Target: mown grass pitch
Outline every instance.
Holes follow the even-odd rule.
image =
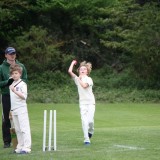
[[[0,159],[3,160],[71,160],[138,160],[160,160],[160,104],[96,104],[95,123],[95,133],[91,141],[91,145],[87,147],[83,145],[83,135],[81,127],[81,123],[78,104],[28,104],[29,114],[31,126],[32,138],[32,153],[27,155],[20,155],[12,153],[12,148],[7,149],[3,149],[2,137],[0,139]],[[43,112],[46,108],[48,110],[52,109],[57,109],[57,151],[46,152],[42,152],[43,123]],[[0,132],[0,138],[2,136]]]

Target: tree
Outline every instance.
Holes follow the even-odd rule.
[[[17,50],[19,58],[26,66],[29,73],[42,73],[48,70],[51,71],[55,71],[59,66],[60,61],[61,63],[61,58],[60,53],[56,48],[56,42],[55,42],[53,37],[48,34],[46,29],[44,29],[41,27],[32,26],[29,31],[30,32],[23,32],[23,35],[16,38],[16,40],[14,44],[13,42],[13,46],[17,45]]]
[[[14,38],[22,32],[24,26],[28,26],[28,21],[27,21],[29,5],[26,0],[1,0],[0,3],[0,44],[1,44],[0,48],[1,50],[4,46],[5,47],[10,44],[10,42],[14,40]]]
[[[109,17],[105,21],[106,26],[105,34],[101,39],[101,44],[107,48],[112,53],[107,57],[113,57],[112,60],[114,67],[117,65],[116,69],[121,70],[129,67],[131,69],[131,73],[135,75],[136,80],[140,79],[144,81],[147,81],[147,85],[150,87],[156,86],[159,84],[160,76],[160,58],[159,45],[160,30],[159,28],[160,24],[159,11],[159,7],[154,3],[147,4],[140,6],[132,2],[126,1],[117,6],[116,9],[112,8],[106,10],[106,14]]]

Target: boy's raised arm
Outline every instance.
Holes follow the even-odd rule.
[[[71,77],[75,77],[76,75],[77,74],[73,73],[73,68],[75,64],[76,66],[77,62],[78,61],[74,60],[71,62],[70,68],[69,66],[68,73],[69,73]]]

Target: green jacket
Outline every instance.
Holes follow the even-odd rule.
[[[8,94],[10,93],[9,88],[9,86],[7,85],[9,77],[10,77],[10,64],[6,61],[8,60],[4,60],[0,66],[0,84],[1,94]],[[27,71],[24,65],[18,61],[16,59],[16,63],[20,65],[21,66],[23,70],[22,69],[22,74],[21,79],[25,82],[27,83]]]

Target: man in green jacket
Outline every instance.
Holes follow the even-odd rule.
[[[9,148],[11,144],[11,139],[10,128],[11,126],[9,117],[9,113],[11,108],[10,99],[10,95],[9,86],[12,84],[13,80],[11,76],[10,78],[10,65],[19,64],[22,68],[22,74],[21,79],[25,82],[27,83],[27,72],[25,66],[17,60],[16,59],[16,52],[15,48],[11,47],[8,47],[5,51],[5,59],[0,66],[0,86],[2,98],[2,131],[4,146],[4,148]]]

